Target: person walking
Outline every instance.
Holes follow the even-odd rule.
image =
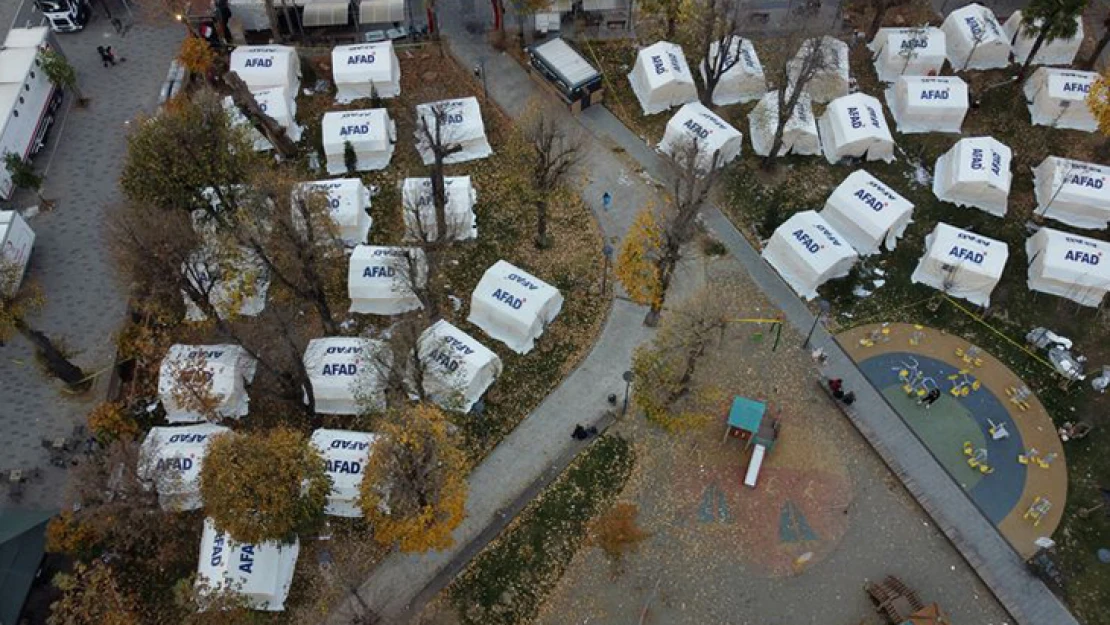
[[[612,195],[607,191],[602,194],[602,198],[603,208],[606,212],[610,209],[612,201]]]

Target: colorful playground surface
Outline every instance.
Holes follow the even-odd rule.
[[[938,330],[917,325],[892,323],[860,326],[837,335],[837,339],[862,371],[976,505],[1024,558],[1037,551],[1036,538],[1050,537],[1059,524],[1066,501],[1067,477],[1064,451],[1053,422],[1033,392],[1011,370],[988,353],[962,339]],[[921,401],[932,392],[941,396],[927,409]]]

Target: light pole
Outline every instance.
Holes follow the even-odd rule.
[[[604,265],[601,286],[601,294],[604,296],[607,284],[607,276],[610,266],[614,249],[610,243],[606,242],[603,247]]]
[[[486,57],[481,55],[478,59],[479,65],[474,69],[481,79],[485,98],[488,100],[489,98],[488,88],[485,69]]]
[[[814,321],[801,347],[805,349],[809,344],[812,336],[818,324],[826,314],[827,315],[831,307],[829,303],[826,300],[820,299],[816,301],[819,309],[819,313],[815,316]]]
[[[631,370],[626,370],[622,375],[622,379],[626,382],[626,386],[622,410],[622,418],[626,414],[628,405],[631,383],[633,379],[633,374]]]

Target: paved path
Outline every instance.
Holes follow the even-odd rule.
[[[117,36],[97,7],[92,21],[82,33],[58,35],[58,43],[77,70],[80,88],[92,100],[88,109],[75,108],[68,93],[62,110],[67,111],[51,132],[51,141],[34,162],[40,173],[48,168],[43,195],[57,202],[54,209],[29,220],[37,236],[28,275],[41,286],[47,302],[42,312],[30,320],[33,326],[62,341],[75,352],[74,361],[91,373],[110,365],[114,356],[114,334],[119,327],[126,307],[126,288],[118,280],[103,225],[107,208],[121,200],[117,182],[125,148],[126,122],[141,112],[151,112],[156,108],[158,92],[183,33],[181,26],[159,27],[140,22],[124,37]],[[42,437],[67,436],[104,394],[104,382],[82,397],[65,396],[58,384],[44,376],[36,366],[31,346],[21,337],[16,337],[0,350],[0,440],[5,445],[0,457],[0,469],[42,467],[44,478],[28,483],[21,508],[57,508],[64,494],[65,471],[48,466],[48,455],[39,443]],[[127,61],[114,68],[102,68],[95,47],[108,44]],[[20,192],[11,203],[20,208],[36,204],[33,196]],[[20,14],[20,26],[28,16],[40,18],[42,14],[30,13],[28,0]],[[0,25],[0,38],[4,37],[14,9]],[[15,505],[4,496],[0,507]]]

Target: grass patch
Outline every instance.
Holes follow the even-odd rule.
[[[458,614],[461,623],[468,625],[510,625],[530,621],[537,613],[549,590],[553,587],[584,540],[588,523],[619,493],[631,472],[635,458],[631,443],[617,435],[604,435],[592,445],[538,498],[528,506],[494,545],[484,551],[448,589],[448,599]]]

